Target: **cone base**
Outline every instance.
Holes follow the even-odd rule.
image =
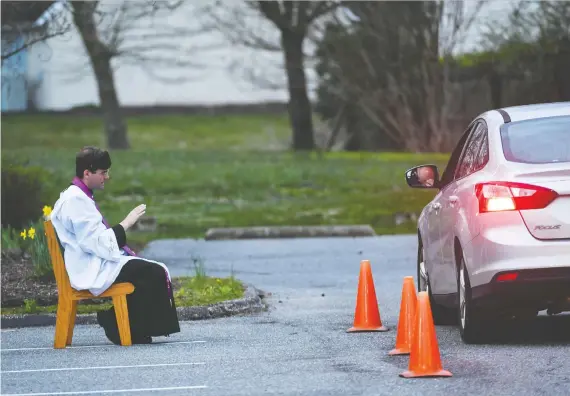
[[[446,370],[432,371],[430,373],[430,371],[423,373],[408,370],[398,375],[401,377],[406,378],[431,377],[452,377],[452,373]]]
[[[384,326],[381,326],[377,327],[352,327],[345,331],[348,333],[359,332],[384,332],[390,330],[386,327]]]
[[[408,355],[410,354],[410,350],[405,348],[396,348],[392,350],[389,353],[390,356],[399,355]]]

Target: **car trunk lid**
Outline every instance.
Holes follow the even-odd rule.
[[[522,170],[515,174],[514,180],[530,184],[535,186],[553,191],[556,195],[549,204],[542,208],[532,208],[520,210],[521,215],[529,231],[535,238],[543,240],[570,239],[570,163],[554,163],[541,165],[532,169]]]

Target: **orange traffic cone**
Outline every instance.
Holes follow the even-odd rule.
[[[360,332],[389,331],[381,322],[379,309],[369,260],[362,260],[361,262],[356,307],[353,327],[347,330],[347,332]]]
[[[417,297],[415,289],[414,281],[412,276],[406,276],[404,279],[402,291],[399,319],[397,330],[396,343],[395,348],[389,352],[389,355],[402,355],[409,354],[411,349],[414,326],[415,326],[415,316],[417,308]]]
[[[408,378],[423,377],[451,377],[452,373],[446,370],[443,370],[434,323],[433,322],[431,308],[427,292],[419,292],[412,343],[408,370],[400,374],[400,377]]]

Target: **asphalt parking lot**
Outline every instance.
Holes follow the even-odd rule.
[[[65,350],[52,350],[53,327],[2,330],[1,346],[2,395],[124,394],[211,395],[439,395],[446,393],[461,395],[484,394],[517,395],[566,395],[570,386],[570,316],[542,317],[530,323],[515,324],[491,345],[463,345],[454,326],[437,326],[437,334],[444,368],[452,372],[454,377],[437,379],[403,379],[397,375],[407,369],[408,357],[387,355],[394,346],[403,276],[415,274],[415,238],[410,236],[388,237],[216,242],[192,241],[162,241],[151,244],[144,253],[147,257],[166,261],[174,275],[192,273],[192,257],[202,258],[208,274],[225,276],[233,271],[237,277],[271,293],[269,311],[256,315],[181,323],[182,332],[167,338],[156,338],[154,344],[124,348],[111,345],[97,326],[76,326],[73,346]],[[352,325],[360,260],[365,258],[371,261],[382,321],[391,330],[384,333],[349,334],[344,331]]]

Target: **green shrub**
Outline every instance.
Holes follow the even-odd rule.
[[[1,173],[1,224],[3,228],[9,226],[18,229],[22,228],[35,221],[42,215],[42,208],[44,205],[44,181],[47,175],[48,171],[39,167],[25,166],[18,164],[3,163]]]
[[[1,233],[1,244],[2,250],[15,249],[20,248],[19,235],[19,231],[9,226],[5,228],[2,228]]]
[[[51,259],[47,245],[47,238],[44,230],[43,219],[37,224],[36,235],[31,245],[29,253],[30,253],[36,276],[41,277],[54,278],[54,275],[52,267]]]
[[[39,309],[36,301],[32,299],[25,299],[24,302],[24,312],[28,314],[31,314],[38,313]]]

